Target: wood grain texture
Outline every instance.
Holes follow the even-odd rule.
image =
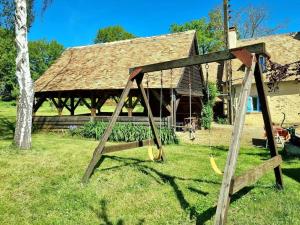
[[[274,137],[272,121],[268,103],[265,90],[262,76],[263,76],[261,65],[257,63],[254,74],[257,90],[258,95],[260,102],[263,118],[266,132],[268,141],[268,145],[270,152],[271,157],[277,156],[278,152],[276,147],[276,143]],[[274,168],[275,177],[276,181],[276,184],[279,189],[283,189],[283,184],[282,173],[280,165],[277,166],[279,167]],[[257,55],[257,61],[259,58],[258,57]]]
[[[135,67],[130,69],[130,71],[134,71],[137,68],[142,68],[142,72],[145,73],[163,70],[165,70],[184,67],[189,66],[202,64],[214,62],[228,60],[233,59],[236,57],[230,52],[237,50],[244,49],[252,53],[264,55],[268,55],[267,54],[265,46],[265,43],[257,43],[259,44],[250,45],[232,49],[231,50],[227,50],[200,55],[193,56],[185,58],[168,61],[159,63],[141,66]]]
[[[277,167],[282,163],[282,159],[280,155],[276,156],[275,156],[261,164],[249,170],[244,174],[236,177],[233,180],[233,188],[230,194],[233,194],[237,192],[243,188],[252,184],[253,184],[266,173],[271,170]]]
[[[145,140],[141,141],[131,142],[122,144],[107,146],[104,147],[103,154],[108,153],[120,151],[125,150],[127,150],[140,147],[146,146],[154,144],[154,140],[152,139],[148,139],[150,140]]]
[[[252,60],[252,64],[251,68],[247,68],[246,74],[243,81],[243,86],[242,91],[240,95],[237,113],[234,124],[231,141],[223,176],[222,184],[219,197],[214,224],[217,225],[225,225],[227,217],[227,213],[230,201],[230,191],[232,183],[232,179],[234,175],[239,151],[240,144],[240,140],[242,133],[244,125],[246,112],[247,100],[251,89],[251,85],[254,72],[256,58],[253,54]]]

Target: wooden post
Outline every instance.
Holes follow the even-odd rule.
[[[227,217],[227,213],[230,201],[230,194],[232,186],[232,180],[234,176],[240,144],[240,140],[244,124],[246,111],[247,101],[251,88],[252,80],[254,72],[256,61],[255,55],[252,55],[252,64],[251,68],[247,67],[245,78],[244,76],[242,91],[240,95],[239,104],[237,115],[235,119],[229,151],[223,176],[222,184],[220,192],[214,224],[217,225],[225,225]]]
[[[91,105],[90,109],[91,113],[91,116],[94,117],[96,116],[96,100],[95,96],[92,95],[91,98]]]
[[[271,157],[273,157],[278,156],[278,152],[276,147],[276,143],[274,139],[273,127],[271,117],[267,100],[266,93],[264,89],[263,80],[263,76],[262,69],[260,63],[258,63],[256,65],[254,74],[256,83],[257,91],[261,107],[264,123],[267,136],[270,153]],[[280,165],[273,169],[275,170],[274,171],[276,180],[276,184],[279,189],[283,189],[282,173]],[[259,56],[257,56],[257,61],[259,62]]]
[[[132,117],[133,107],[132,101],[132,97],[131,94],[128,98],[128,104],[127,109],[129,118],[130,117]]]
[[[70,109],[70,115],[73,116],[74,116],[75,112],[75,108],[74,97],[71,97],[70,100],[70,107],[71,111]]]
[[[151,127],[152,131],[154,135],[154,140],[156,144],[158,149],[162,151],[162,153],[161,160],[165,161],[166,159],[164,152],[162,148],[162,144],[160,138],[159,133],[156,126],[153,116],[150,106],[149,101],[146,94],[145,90],[142,83],[143,76],[139,76],[141,77],[137,77],[136,81],[139,89],[141,91],[142,97],[145,103],[150,121],[149,120]]]

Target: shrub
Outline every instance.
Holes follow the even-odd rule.
[[[149,128],[148,126],[131,123],[116,123],[108,140],[114,142],[129,142],[145,140],[149,138],[154,138],[151,130],[149,134]],[[87,122],[83,127],[79,128],[70,127],[69,131],[72,136],[77,135],[88,138],[93,138],[97,140],[100,140],[105,131],[106,127],[108,126],[108,122]],[[169,129],[164,126],[161,131],[161,136],[162,144],[178,144],[178,139],[173,129]]]
[[[219,94],[217,88],[215,84],[211,83],[209,83],[208,86],[208,90],[206,90],[207,94],[206,96],[205,103],[203,106],[201,118],[202,118],[202,124],[205,129],[209,129],[211,128],[211,124],[213,121],[213,107],[215,104],[216,98],[218,95]]]
[[[217,117],[216,122],[219,124],[228,124],[228,122],[226,118],[221,117]]]

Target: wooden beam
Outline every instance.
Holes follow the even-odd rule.
[[[71,97],[70,100],[70,112],[71,116],[74,116],[75,112],[75,106],[74,97]]]
[[[138,141],[127,143],[115,145],[107,146],[104,147],[103,154],[108,153],[120,151],[125,150],[141,147],[146,146],[150,144],[154,144],[153,138],[148,140]]]
[[[172,109],[169,103],[168,105],[164,99],[163,97],[162,99],[162,103],[165,108],[171,113],[172,111]],[[153,93],[153,94],[156,99],[160,102],[161,98],[160,100],[160,94],[158,94],[156,90],[152,89],[149,90]]]
[[[232,181],[235,171],[240,144],[240,140],[242,133],[245,120],[247,101],[251,88],[252,80],[256,61],[255,54],[252,57],[252,64],[251,68],[247,68],[246,74],[244,78],[243,83],[242,89],[239,100],[237,115],[235,119],[234,124],[232,135],[231,142],[228,154],[225,168],[223,176],[222,184],[219,197],[214,224],[217,225],[225,225],[227,217],[227,212],[230,201],[230,192]]]
[[[81,100],[88,109],[91,109],[91,105],[84,99],[86,98],[81,98]]]
[[[271,157],[277,156],[278,152],[276,147],[276,143],[274,137],[272,121],[267,100],[266,93],[264,88],[263,79],[263,75],[261,65],[257,63],[255,69],[254,75],[256,83],[257,91],[261,107],[264,123],[268,141],[268,145],[270,152]],[[282,173],[280,165],[274,169],[276,184],[279,189],[282,189],[283,187]],[[259,56],[257,56],[257,61],[259,60]]]
[[[45,101],[47,98],[45,96],[41,96],[43,97],[40,97],[36,103],[35,105],[34,103],[33,110],[34,113],[38,111],[38,110]]]
[[[56,102],[55,98],[52,98],[51,96],[50,100],[52,101],[56,108],[59,108],[59,104]]]
[[[243,188],[252,184],[253,184],[259,179],[266,173],[271,170],[277,167],[282,163],[282,159],[280,155],[277,155],[266,161],[260,165],[257,166],[247,171],[245,174],[235,177],[232,182],[233,182],[233,188],[230,194],[232,195],[233,194],[239,191]]]
[[[124,103],[128,95],[133,83],[133,80],[128,80],[128,81],[124,89],[119,102],[117,106],[105,131],[103,135],[99,144],[94,151],[93,156],[88,166],[82,179],[82,183],[87,183],[88,180],[93,173],[96,166],[101,158],[106,143],[112,131],[113,127],[114,126],[121,111]]]
[[[75,111],[77,107],[78,107],[82,100],[80,97],[74,107],[74,111]]]
[[[174,68],[178,68],[208,63],[227,60],[233,59],[236,57],[230,52],[233,51],[241,49],[244,49],[252,53],[265,55],[268,56],[265,45],[265,43],[257,43],[259,44],[250,45],[223,51],[215,52],[202,55],[197,55],[185,58],[168,61],[159,63],[141,66],[135,67],[130,69],[130,71],[133,71],[137,69],[141,69],[141,73],[145,73],[157,71],[166,70]]]
[[[147,110],[149,118],[150,125],[153,133],[154,134],[154,138],[155,144],[158,146],[156,147],[162,151],[162,153],[161,160],[165,161],[166,159],[164,152],[162,148],[162,144],[160,138],[153,116],[152,111],[149,104],[149,100],[148,99],[144,88],[142,82],[143,76],[138,76],[140,77],[136,77],[136,79],[137,85],[140,91],[141,91],[142,97],[145,103]]]

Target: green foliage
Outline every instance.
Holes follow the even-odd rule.
[[[13,33],[11,31],[0,28],[0,96],[4,97],[5,98],[10,98],[11,95],[13,90],[16,89],[16,84],[15,65],[16,51]]]
[[[219,94],[217,88],[217,86],[213,83],[209,83],[208,85],[208,89],[206,90],[207,94],[204,106],[203,106],[201,118],[202,118],[202,125],[205,129],[209,129],[211,128],[211,124],[213,121],[213,108],[215,104],[216,98]]]
[[[226,118],[221,117],[217,117],[216,122],[219,124],[228,124],[228,122]]]
[[[15,68],[16,50],[13,32],[5,29],[0,28],[0,95],[3,100],[15,99],[19,93],[17,83],[15,72]],[[47,68],[59,57],[63,50],[63,46],[55,41],[48,42],[43,40],[37,41],[29,42],[29,46],[30,66],[32,77],[35,80],[44,73]]]
[[[37,40],[39,41],[35,41],[29,42],[29,46],[30,66],[32,79],[35,80],[39,78],[47,69],[62,53],[64,49],[64,47],[56,41],[52,41],[48,42],[44,40]]]
[[[148,126],[131,123],[116,123],[109,138],[109,141],[116,142],[129,142],[145,140],[153,137],[152,132],[149,133],[149,128]],[[72,136],[77,135],[88,138],[93,138],[99,140],[102,136],[108,124],[107,122],[88,122],[81,128],[70,127],[69,131]],[[161,131],[161,139],[163,144],[178,144],[178,140],[176,135],[172,128],[170,129],[163,127]]]
[[[171,32],[181,32],[191,30],[196,30],[199,48],[202,54],[204,54],[212,51],[216,51],[222,49],[224,45],[223,38],[223,27],[222,16],[221,11],[217,8],[216,8],[209,13],[209,18],[208,22],[206,18],[202,18],[197,20],[193,20],[189,22],[187,22],[181,25],[175,24],[171,25],[171,29],[170,27]]]
[[[136,36],[128,32],[122,27],[118,25],[116,26],[111,26],[98,30],[94,43],[103,43],[117,41],[135,38]]]
[[[14,21],[15,5],[15,1],[13,0],[0,0],[0,27],[7,29],[13,32],[15,27]],[[30,28],[34,20],[34,11],[33,6],[34,4],[34,0],[26,0],[27,4],[27,27]]]

